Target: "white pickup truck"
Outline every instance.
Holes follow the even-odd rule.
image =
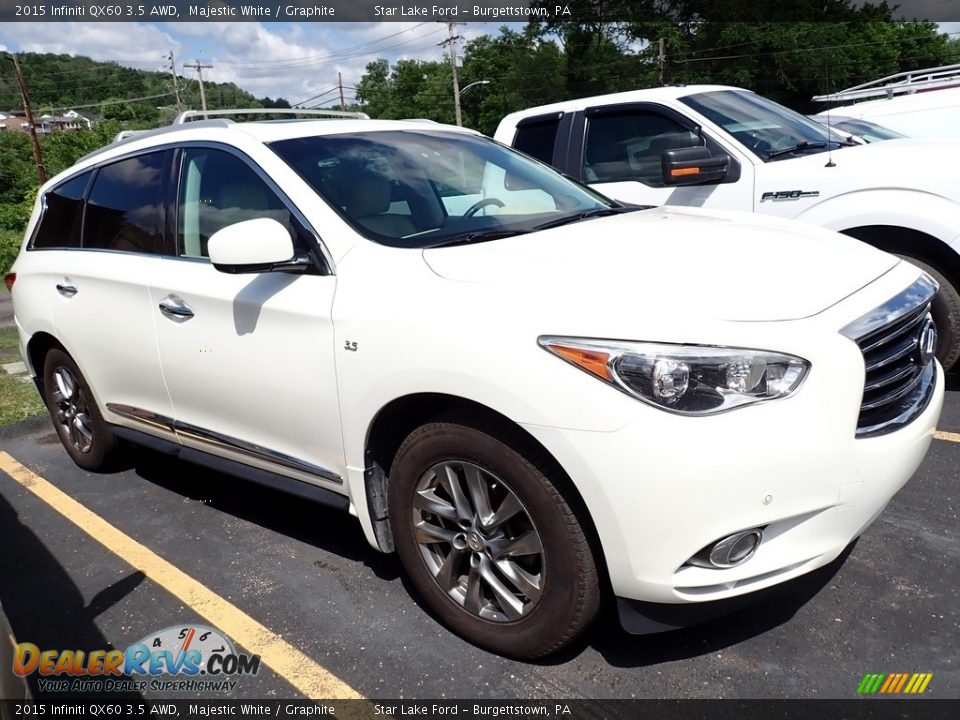
[[[947,369],[960,359],[960,185],[957,173],[960,142],[902,139],[866,145],[849,144],[811,120],[753,92],[731,87],[701,85],[647,89],[580,99],[533,108],[508,115],[498,127],[494,138],[552,165],[614,199],[627,203],[679,205],[755,212],[806,221],[845,233],[907,259],[927,271],[941,285],[932,310],[940,332],[938,357]],[[681,283],[685,259],[682,250],[663,248],[662,256],[650,259],[663,270],[676,273]],[[791,266],[766,264],[763,257],[743,257],[743,263],[755,267],[757,272],[792,273]]]

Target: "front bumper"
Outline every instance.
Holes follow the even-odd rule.
[[[737,597],[775,585],[830,563],[869,526],[920,465],[931,441],[944,397],[942,370],[937,365],[934,392],[925,410],[906,426],[884,436],[855,438],[856,411],[862,391],[842,366],[829,375],[811,376],[806,387],[794,397],[711,417],[686,418],[639,406],[636,419],[616,432],[598,432],[527,426],[567,471],[583,497],[600,538],[613,590],[617,598],[655,603],[701,603]],[[752,559],[734,568],[720,569],[686,566],[686,561],[705,546],[731,533],[755,527],[764,527],[763,541]],[[845,364],[863,364],[853,345]]]

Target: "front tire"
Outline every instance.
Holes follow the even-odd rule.
[[[105,471],[113,468],[120,454],[118,440],[102,417],[91,389],[73,359],[60,349],[54,348],[47,353],[44,363],[43,397],[61,442],[73,461],[81,468],[92,471]]]
[[[921,269],[929,275],[939,284],[940,288],[932,303],[931,311],[938,333],[937,357],[945,371],[949,371],[960,359],[960,293],[943,273],[924,261],[901,253],[900,257]]]
[[[397,550],[410,578],[426,602],[447,626],[473,643],[500,654],[521,658],[535,658],[550,654],[572,641],[594,619],[600,602],[595,561],[589,543],[573,510],[542,469],[493,434],[453,422],[435,422],[418,428],[402,443],[390,470],[388,492],[389,513]]]

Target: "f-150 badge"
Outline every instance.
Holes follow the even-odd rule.
[[[819,191],[789,190],[791,191],[772,191],[763,193],[761,197],[761,203],[770,200],[774,201],[795,200],[807,197],[819,197]]]

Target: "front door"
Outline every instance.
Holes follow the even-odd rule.
[[[684,186],[668,186],[664,183],[661,165],[662,154],[668,150],[706,145],[714,154],[728,151],[709,137],[695,131],[694,123],[684,121],[674,112],[652,104],[593,107],[584,112],[584,148],[580,167],[572,169],[583,181],[609,197],[630,203],[654,205],[679,205],[719,209],[753,211],[752,165],[731,158],[730,182]]]
[[[161,363],[173,404],[178,433],[184,445],[317,484],[340,485],[344,466],[333,350],[331,311],[336,281],[332,274],[294,274],[275,272],[233,275],[217,271],[208,260],[207,243],[212,234],[223,227],[252,218],[272,217],[289,229],[297,247],[316,242],[279,189],[256,170],[251,161],[223,148],[190,146],[180,152],[176,229],[177,253],[151,288]]]

